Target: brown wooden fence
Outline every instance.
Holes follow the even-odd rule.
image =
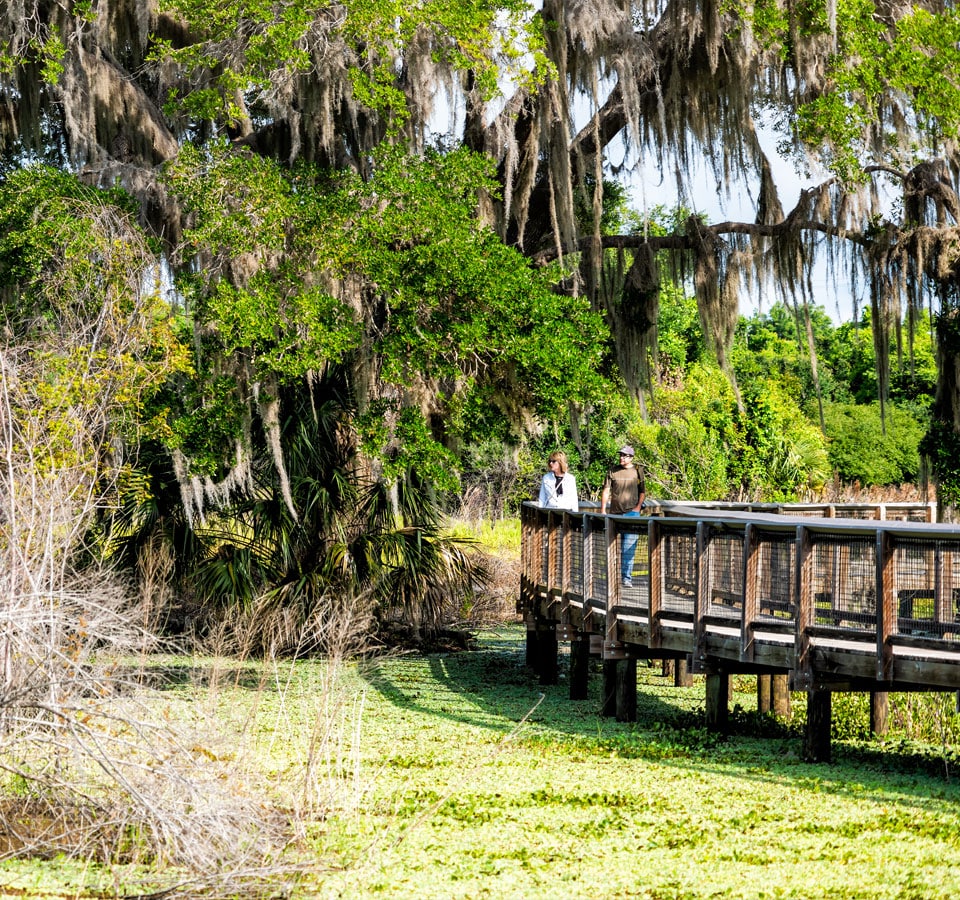
[[[804,753],[810,758],[829,758],[829,698],[834,691],[867,691],[874,697],[878,717],[888,691],[960,691],[960,528],[935,523],[931,504],[815,505],[658,504],[644,517],[603,516],[591,510],[573,514],[524,503],[522,511],[522,568],[519,607],[527,624],[529,660],[546,684],[556,679],[558,641],[571,641],[571,696],[584,695],[585,653],[604,660],[604,712],[628,719],[635,704],[635,659],[671,659],[679,671],[707,675],[707,724],[722,729],[726,721],[727,675],[744,672],[777,679],[787,690],[808,692],[808,729]],[[623,573],[624,553],[636,546],[630,572]]]

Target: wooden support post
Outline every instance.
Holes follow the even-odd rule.
[[[755,633],[760,614],[759,581],[759,562],[761,547],[759,533],[753,522],[746,525],[744,537],[743,568],[744,566],[741,629],[741,648],[740,657],[742,661],[753,662],[755,657]],[[758,702],[759,700],[759,681],[758,683]]]
[[[767,674],[757,674],[757,707],[758,713],[769,713],[772,709],[772,676]]]
[[[635,722],[637,717],[637,667],[635,658],[628,658],[619,662],[617,669],[616,700],[616,721],[621,722]]]
[[[707,521],[697,521],[696,538],[694,616],[693,632],[694,654],[697,659],[702,660],[706,658],[706,648],[707,631],[705,619],[709,611],[711,572],[710,560],[713,529]]]
[[[614,717],[616,712],[617,676],[618,660],[604,660],[602,664],[603,680],[602,693],[601,716],[606,717]]]
[[[882,736],[886,734],[888,727],[889,692],[875,691],[870,694],[871,699],[870,714],[870,730],[872,735]]]
[[[809,531],[802,525],[797,528],[796,545],[796,594],[797,616],[795,652],[796,656],[795,675],[795,687],[809,690],[813,681],[813,655],[811,651],[810,630],[814,624],[816,615],[812,544]]]
[[[588,608],[588,601],[595,596],[595,577],[593,555],[593,531],[592,520],[588,517],[587,513],[583,513],[582,520],[582,553],[581,557],[582,571],[582,590],[583,610],[585,619],[589,617]]]
[[[812,690],[807,693],[807,719],[804,737],[802,757],[806,762],[831,762],[831,693],[827,691]]]
[[[590,644],[588,635],[582,635],[571,642],[570,657],[570,700],[582,700],[587,698],[588,694],[589,650]]]
[[[789,675],[785,673],[780,674],[775,674],[771,676],[771,706],[772,710],[777,717],[789,720],[792,714],[790,693],[789,686]]]
[[[728,727],[729,677],[726,673],[711,673],[706,675],[706,726],[708,731],[719,733],[725,733]]]
[[[894,596],[894,583],[896,576],[895,542],[887,532],[878,531],[876,538],[876,585],[877,607],[877,681],[892,681],[894,677],[894,659],[891,638],[899,629],[898,617],[899,613]]]
[[[537,632],[538,658],[537,670],[539,675],[539,684],[544,685],[554,685],[558,683],[558,644],[555,627],[552,623],[538,622]]]
[[[649,578],[649,647],[655,649],[661,646],[662,631],[660,621],[660,616],[663,604],[663,566],[662,533],[661,527],[656,520],[651,520],[648,526]]]
[[[531,622],[527,622],[525,653],[525,662],[527,666],[537,671],[539,670],[538,638],[538,632],[535,625]]]
[[[675,678],[675,667],[674,660],[670,658],[664,658],[661,662],[661,673],[664,678]]]
[[[679,687],[691,687],[693,684],[693,677],[690,671],[690,654],[686,657],[675,660],[674,675],[674,686]]]

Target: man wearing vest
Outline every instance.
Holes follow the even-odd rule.
[[[625,445],[619,449],[619,464],[608,471],[601,493],[601,513],[628,516],[639,516],[645,496],[645,485],[643,472],[634,465],[634,448],[630,445]],[[633,565],[638,539],[638,534],[634,532],[627,532],[622,535],[621,554],[621,577],[623,587],[632,587]]]

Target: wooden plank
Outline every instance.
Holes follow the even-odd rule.
[[[894,582],[896,577],[894,543],[888,534],[881,531],[877,533],[876,552],[877,640],[877,678],[881,681],[889,681],[893,679],[893,657],[889,643],[891,636],[898,628],[895,617],[898,613],[894,604]]]
[[[749,523],[746,527],[744,539],[744,576],[742,606],[741,645],[740,658],[744,661],[754,661],[754,649],[755,631],[760,612],[758,574],[759,552],[759,533],[754,523]]]
[[[661,632],[660,617],[663,607],[662,528],[657,520],[652,519],[648,526],[649,568],[649,626],[650,630],[649,643],[650,648],[656,649],[661,646]]]
[[[703,661],[706,657],[706,624],[704,620],[709,611],[710,583],[711,574],[710,559],[710,541],[711,537],[710,526],[705,521],[698,521],[696,529],[694,603],[694,656]]]
[[[809,630],[815,621],[815,600],[812,567],[812,545],[808,529],[802,525],[797,528],[796,576],[795,581],[797,617],[795,684],[804,685],[813,684],[813,661],[811,653]]]
[[[571,574],[572,560],[573,532],[570,526],[572,515],[566,511],[561,518],[563,529],[562,533],[561,590],[559,616],[561,624],[569,624],[569,615],[568,610],[569,602],[568,595],[570,591],[572,582]]]

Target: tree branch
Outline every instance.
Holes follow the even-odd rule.
[[[814,220],[796,220],[789,216],[780,222],[769,225],[729,221],[701,227],[701,232],[707,232],[717,236],[739,234],[757,238],[764,237],[777,237],[792,231],[814,231],[833,237],[840,237],[862,246],[867,245],[868,239],[859,232],[851,232],[838,226]],[[634,249],[646,246],[655,250],[692,250],[697,244],[691,235],[675,233],[670,235],[656,236],[632,235],[605,235],[601,237],[601,249]],[[544,266],[558,257],[557,248],[548,248],[530,257],[535,266]],[[588,236],[580,239],[572,246],[561,248],[564,254],[582,252],[588,249],[594,237]]]

